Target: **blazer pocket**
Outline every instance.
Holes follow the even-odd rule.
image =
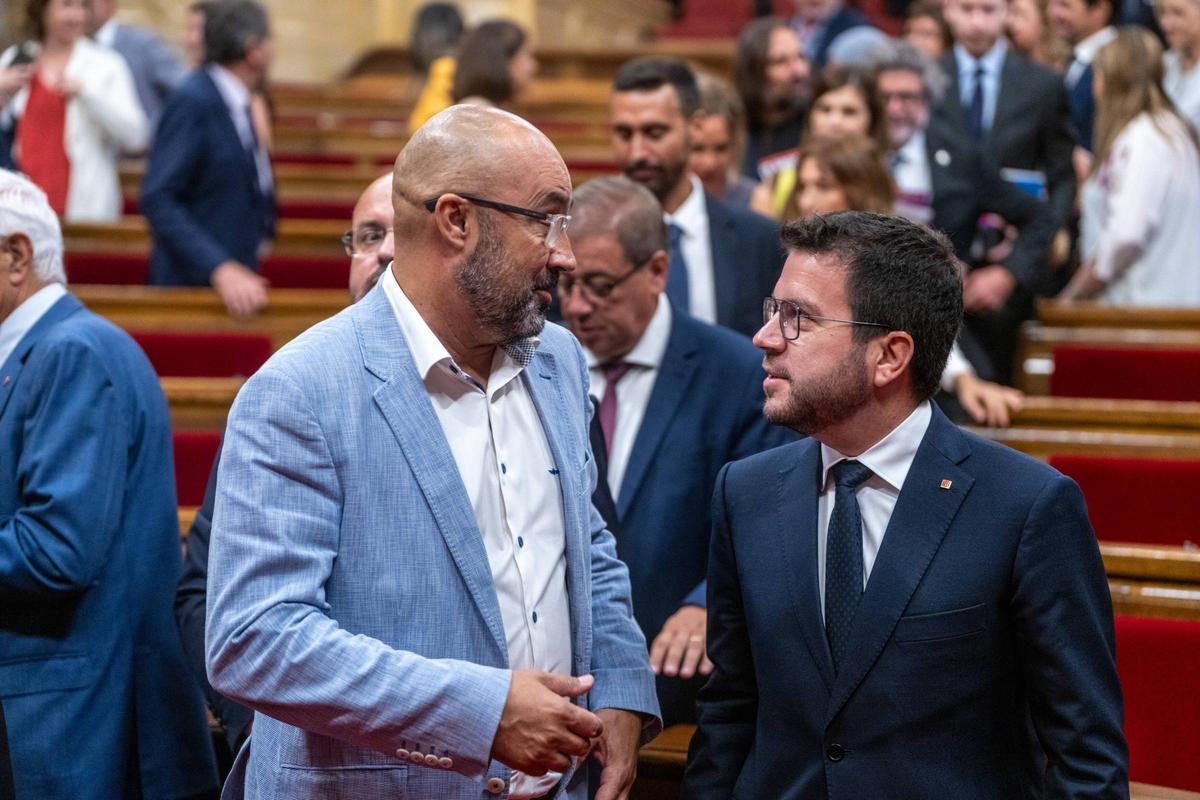
[[[979,633],[986,629],[986,605],[982,603],[968,607],[938,612],[904,616],[899,619],[893,637],[896,642],[922,642],[958,638]]]
[[[12,697],[29,694],[80,689],[92,685],[97,679],[96,670],[90,657],[82,654],[66,654],[46,657],[32,657],[0,662],[0,697]]]

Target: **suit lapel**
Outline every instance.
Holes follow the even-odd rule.
[[[10,399],[13,395],[30,352],[36,344],[52,327],[75,312],[84,308],[82,303],[73,295],[67,293],[52,305],[18,342],[16,346],[4,363],[0,365],[0,421],[4,416]]]
[[[1021,87],[1019,71],[1020,66],[1015,55],[1010,48],[1005,54],[1000,77],[998,92],[989,141],[995,140],[997,131],[1005,130],[1017,106],[1018,96]],[[997,150],[993,146],[992,153]]]
[[[962,105],[959,81],[959,69],[956,54],[952,50],[942,57],[940,64],[947,79],[947,85],[942,105],[948,119],[952,121],[956,127],[966,131],[966,112]]]
[[[354,317],[366,369],[384,382],[374,392],[375,402],[386,420],[424,496],[455,563],[499,650],[507,663],[507,642],[487,555],[462,478],[420,375],[382,287],[378,287],[349,311]]]
[[[783,554],[792,594],[793,604],[803,638],[820,673],[827,691],[832,690],[834,683],[833,665],[822,621],[821,602],[818,578],[817,524],[820,471],[820,446],[811,439],[802,450],[800,458],[782,468],[778,474],[773,529],[790,533],[781,537]]]
[[[896,624],[928,568],[963,500],[973,484],[973,477],[958,466],[970,453],[964,436],[934,407],[931,422],[903,486],[869,579],[854,625],[843,666],[836,679],[826,724],[833,720],[874,664],[891,636]]]
[[[736,319],[738,297],[742,290],[739,279],[738,262],[738,253],[736,252],[737,232],[731,217],[726,214],[722,205],[706,195],[705,202],[708,219],[716,303],[717,323],[728,326]]]
[[[695,341],[687,329],[689,322],[681,312],[673,310],[671,331],[666,349],[634,443],[621,485],[618,501],[618,516],[624,520],[636,495],[645,482],[644,477],[666,432],[684,399],[696,369],[697,350]],[[677,465],[685,470],[688,465]]]
[[[225,129],[224,133],[225,141],[229,142],[242,155],[241,159],[243,175],[253,186],[255,196],[262,198],[263,194],[258,181],[257,166],[251,153],[242,145],[242,141],[234,120],[222,94],[206,68],[201,70],[205,83],[206,89],[219,105],[221,112],[221,124]]]

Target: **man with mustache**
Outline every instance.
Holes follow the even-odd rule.
[[[670,263],[666,292],[674,309],[705,322],[720,324],[750,336],[758,328],[762,296],[768,294],[784,261],[776,222],[706,195],[700,182],[687,168],[694,128],[700,124],[700,95],[694,74],[680,59],[661,57],[645,57],[625,63],[614,78],[611,106],[611,131],[615,157],[625,175],[646,186],[662,204],[668,228]]]
[[[902,218],[847,211],[787,224],[782,235],[790,253],[754,341],[764,353],[766,416],[811,438],[732,463],[718,476],[713,501],[714,528],[709,559],[709,655],[715,669],[700,695],[698,727],[685,776],[685,798],[933,798],[1127,798],[1128,760],[1114,650],[1112,608],[1105,573],[1081,493],[1074,483],[1047,465],[954,427],[930,401],[962,319],[962,280],[948,239]]]
[[[519,117],[494,109],[457,105],[428,120],[401,151],[393,173],[394,234],[406,249],[365,299],[292,341],[247,382],[229,415],[213,521],[206,637],[208,670],[214,689],[256,710],[253,735],[237,756],[226,789],[259,798],[396,796],[476,799],[482,796],[585,798],[589,781],[584,756],[595,752],[603,764],[598,799],[625,797],[634,779],[638,746],[661,727],[644,639],[631,616],[628,575],[589,496],[597,477],[588,442],[587,371],[578,342],[543,319],[559,274],[576,268],[566,228],[572,191],[566,165],[547,138]]]

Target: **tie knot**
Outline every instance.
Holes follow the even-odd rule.
[[[681,240],[683,233],[682,228],[673,222],[669,222],[667,226],[668,231],[669,245],[673,247],[677,247]]]
[[[628,372],[632,365],[625,362],[613,362],[601,367],[601,371],[604,376],[606,384],[611,385],[616,383]]]
[[[844,460],[836,464],[830,469],[837,487],[855,489],[869,478],[873,473],[867,466],[855,460]]]
[[[987,69],[980,63],[976,65],[975,76],[977,80],[982,78],[986,76]]]

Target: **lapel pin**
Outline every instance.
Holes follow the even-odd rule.
[[[943,149],[939,149],[934,153],[934,158],[938,165],[944,167],[948,167],[952,160],[949,152]]]
[[[942,479],[940,483],[940,488],[944,490],[949,490],[952,486],[952,481],[948,479]]]

